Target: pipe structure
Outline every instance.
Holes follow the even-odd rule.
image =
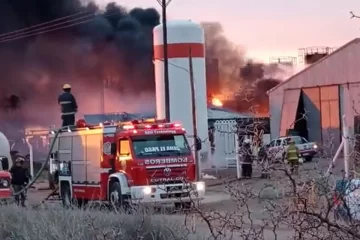
[[[196,105],[196,101],[195,90],[196,92],[195,86],[195,82],[194,78],[193,69],[192,52],[190,47],[189,52],[189,72],[191,88],[191,93],[192,111],[193,129],[195,148],[195,152],[196,174],[196,178],[198,182],[201,178],[201,166],[199,152],[197,148],[198,137],[197,122]]]
[[[325,175],[325,176],[329,176],[330,172],[338,158],[339,158],[340,154],[344,147],[344,139],[343,139],[339,147],[336,152],[334,158],[333,156],[332,162],[331,162]]]
[[[26,140],[26,142],[29,148],[30,162],[30,175],[33,176],[34,176],[34,163],[33,148],[32,144],[30,142],[31,137],[27,137]]]
[[[241,164],[240,162],[241,158],[240,153],[239,138],[237,135],[235,138],[235,149],[236,155],[235,155],[237,159],[236,160],[237,176],[238,179],[242,178],[241,177]],[[229,165],[228,162],[227,164]]]
[[[62,130],[70,128],[68,127],[60,127],[55,133],[52,143],[51,143],[47,157],[45,161],[41,167],[39,171],[31,180],[21,191],[12,194],[14,195],[12,196],[16,196],[21,194],[22,193],[27,191],[36,181],[40,176],[44,170],[50,159],[51,153],[55,145],[56,139],[57,139],[59,134],[61,131]],[[69,126],[72,127],[74,126]]]
[[[343,117],[343,132],[344,150],[344,163],[345,179],[349,179],[350,176],[349,175],[350,170],[349,167],[350,153],[349,136],[349,130],[347,126],[346,121],[345,114]]]
[[[167,5],[171,2],[167,0],[162,0],[161,4],[162,8],[162,15],[163,35],[163,45],[164,65],[164,73],[165,101],[166,117],[167,121],[170,121],[170,101],[169,82],[169,78],[168,49],[167,27]]]
[[[349,179],[349,171],[350,173],[349,166],[350,151],[349,140],[349,128],[347,127],[345,115],[343,117],[343,130],[342,141],[338,149],[337,150],[333,159],[329,166],[329,167],[325,175],[326,176],[328,176],[330,173],[335,163],[339,157],[342,150],[343,150],[344,164],[345,179]]]

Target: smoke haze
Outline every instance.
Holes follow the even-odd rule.
[[[224,106],[228,106],[233,109],[240,112],[254,112],[263,115],[267,115],[269,108],[269,100],[266,92],[281,82],[294,74],[296,70],[293,66],[287,66],[279,64],[268,64],[246,60],[244,48],[233,43],[225,36],[224,31],[220,23],[216,22],[207,22],[201,24],[205,30],[206,44],[206,57],[212,59],[218,59],[219,63],[219,72],[220,82],[219,91],[211,94],[221,96],[226,102]],[[216,82],[216,78],[209,78],[210,79]]]
[[[10,1],[0,1],[0,94],[3,104],[0,115],[0,120],[5,128],[19,129],[24,125],[45,127],[60,123],[59,110],[56,100],[64,83],[72,84],[74,94],[78,102],[80,114],[118,111],[135,112],[155,110],[155,84],[152,57],[152,30],[160,21],[160,15],[154,8],[144,9],[137,8],[129,10],[114,3],[108,4],[102,12],[97,5],[88,1],[72,0],[51,1],[47,0],[14,0]],[[250,88],[255,91],[261,91],[253,95],[258,103],[265,102],[263,93],[268,87],[278,83],[274,76],[268,84],[262,83],[261,88],[256,85],[258,81],[267,81],[267,65],[255,63],[246,63],[244,49],[235,45],[224,36],[221,23],[204,23],[206,38],[206,56],[210,59],[218,59],[220,64],[221,88],[222,93],[229,93],[233,89],[239,89]],[[64,21],[82,18],[74,22],[88,21],[85,23],[25,38],[20,38],[24,33],[19,32],[14,35],[1,35],[14,31],[50,21],[74,14],[78,14]],[[279,72],[278,68],[271,70],[272,74]],[[58,22],[61,27],[71,24]]]
[[[63,0],[59,1],[39,0],[13,0],[0,2],[0,34],[11,32],[74,14],[78,14],[61,22],[82,18],[74,22],[89,21],[85,23],[39,35],[18,39],[23,33],[11,36],[0,35],[0,71],[1,95],[4,101],[3,112],[0,119],[9,121],[15,118],[33,126],[46,126],[60,122],[59,115],[59,108],[56,101],[64,83],[72,84],[74,93],[79,103],[79,113],[98,113],[105,109],[101,105],[105,94],[105,108],[132,112],[155,107],[149,99],[154,99],[154,87],[152,55],[152,28],[159,24],[160,14],[154,9],[137,9],[128,10],[113,3],[107,5],[102,13],[94,3],[83,4],[78,0]],[[10,100],[11,94],[20,97],[15,102]],[[108,89],[103,92],[103,81]],[[111,98],[115,93],[122,97]],[[14,105],[19,108],[14,111]],[[71,23],[64,23],[60,27]]]

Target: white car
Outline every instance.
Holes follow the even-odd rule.
[[[276,161],[282,161],[284,160],[287,147],[289,144],[290,140],[293,140],[300,151],[301,157],[305,159],[305,161],[311,161],[313,157],[317,154],[318,150],[318,146],[313,142],[308,142],[305,138],[298,136],[289,136],[285,137],[281,137],[277,139],[272,140],[267,146],[267,151],[268,157],[273,159]]]

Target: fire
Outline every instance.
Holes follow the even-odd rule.
[[[219,99],[214,97],[213,99],[212,97],[212,105],[219,107],[222,107],[223,105],[222,101]]]

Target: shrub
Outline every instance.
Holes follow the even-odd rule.
[[[10,239],[23,240],[46,240],[65,240],[63,239],[74,240],[122,239],[163,240],[188,239],[201,239],[193,235],[183,227],[180,216],[172,216],[137,213],[130,215],[106,211],[92,210],[91,209],[83,210],[74,209],[70,210],[63,209],[62,207],[55,207],[35,209],[25,209],[10,205],[10,206],[0,206],[0,239],[6,240]]]

